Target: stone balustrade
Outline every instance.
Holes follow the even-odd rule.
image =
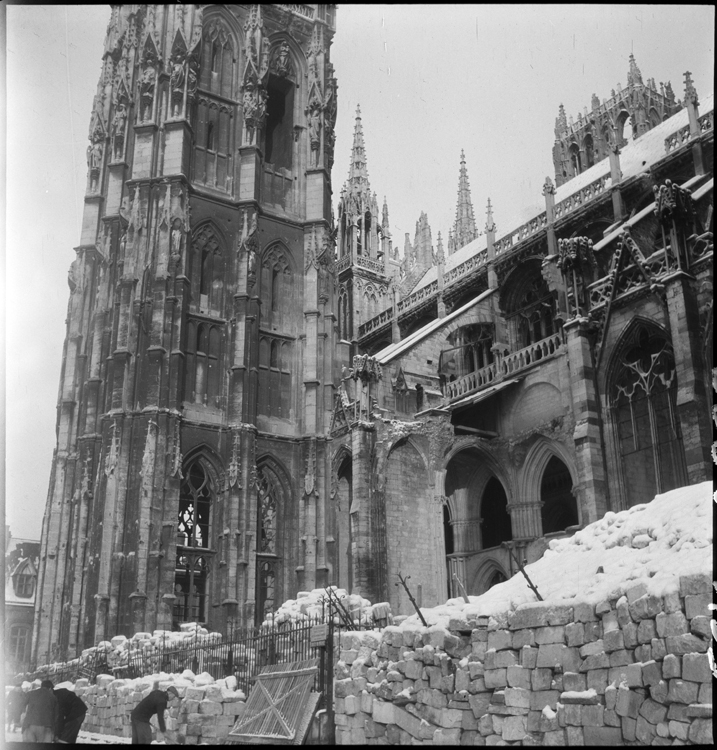
[[[688,141],[690,137],[690,126],[686,125],[665,139],[665,149],[666,153],[669,153],[677,148],[678,148]]]
[[[445,390],[445,397],[451,401],[470,394],[483,388],[492,383],[498,375],[495,361],[489,365],[479,370],[471,372],[451,382],[446,383]]]
[[[513,374],[534,364],[539,361],[559,352],[562,350],[562,333],[557,333],[551,335],[520,350],[504,355],[501,364],[503,375],[508,375]]]
[[[599,195],[605,192],[607,184],[610,179],[610,174],[606,173],[589,184],[566,198],[555,205],[554,210],[554,216],[556,220],[562,218]]]

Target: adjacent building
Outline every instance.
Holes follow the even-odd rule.
[[[5,597],[4,646],[5,676],[11,678],[30,669],[32,636],[40,552],[40,540],[14,538],[6,526],[5,539]]]

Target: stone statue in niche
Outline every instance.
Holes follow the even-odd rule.
[[[185,72],[185,62],[181,53],[177,51],[170,61],[170,82],[172,117],[179,117],[181,114],[184,92]]]
[[[318,166],[318,156],[321,140],[321,130],[322,126],[321,117],[321,109],[318,102],[312,102],[309,107],[308,118],[308,126],[311,151],[311,166]]]
[[[140,82],[140,115],[141,121],[147,121],[152,119],[154,98],[155,93],[156,73],[154,66],[150,64],[144,69]]]
[[[288,42],[282,40],[275,57],[274,64],[274,68],[277,74],[281,76],[286,76],[292,73]]]
[[[98,184],[100,172],[102,165],[104,150],[103,138],[101,132],[94,132],[91,143],[88,147],[87,152],[87,158],[90,171],[90,188],[92,191],[96,190]]]
[[[182,242],[182,233],[181,222],[178,218],[173,221],[170,239],[170,249],[173,259],[176,255],[178,261],[181,254]]]
[[[115,159],[121,159],[123,155],[126,129],[127,115],[127,108],[125,102],[119,102],[112,122],[113,154]]]

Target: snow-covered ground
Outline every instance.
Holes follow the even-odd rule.
[[[131,739],[109,735],[80,731],[77,740],[77,744],[131,744]],[[13,733],[6,731],[5,736],[6,745],[9,743],[22,742],[22,734],[20,731]],[[152,743],[156,745],[161,743]]]
[[[600,520],[589,525],[570,538],[552,541],[549,548],[540,560],[526,566],[526,572],[546,602],[555,603],[588,602],[594,604],[610,599],[617,599],[628,588],[642,582],[649,593],[661,596],[678,589],[680,575],[711,573],[713,555],[712,504],[712,482],[683,487],[657,496],[650,503],[637,505],[620,513],[609,512]],[[462,598],[449,600],[445,605],[421,609],[429,624],[447,627],[450,617],[488,616],[506,612],[524,603],[535,603],[537,599],[519,572],[509,580],[492,588],[480,597],[470,596],[468,605]],[[421,626],[416,614],[401,622],[402,629]]]

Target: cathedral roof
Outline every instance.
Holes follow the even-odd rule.
[[[648,171],[651,167],[665,157],[665,139],[689,124],[687,108],[683,108],[674,115],[645,133],[638,138],[629,142],[620,151],[620,167],[624,180]],[[603,159],[572,179],[555,189],[555,205],[579,192],[600,178],[609,175],[605,190],[611,186],[609,160]],[[515,214],[502,220],[500,206],[492,206],[497,226],[496,241],[510,234],[545,211],[545,203],[541,200],[530,206],[524,206]],[[446,274],[451,270],[485,249],[488,243],[484,234],[456,251],[447,258],[444,270]],[[411,291],[415,292],[427,286],[437,279],[437,268],[431,266]],[[714,106],[714,95],[703,97],[699,107],[701,116],[713,110]]]

